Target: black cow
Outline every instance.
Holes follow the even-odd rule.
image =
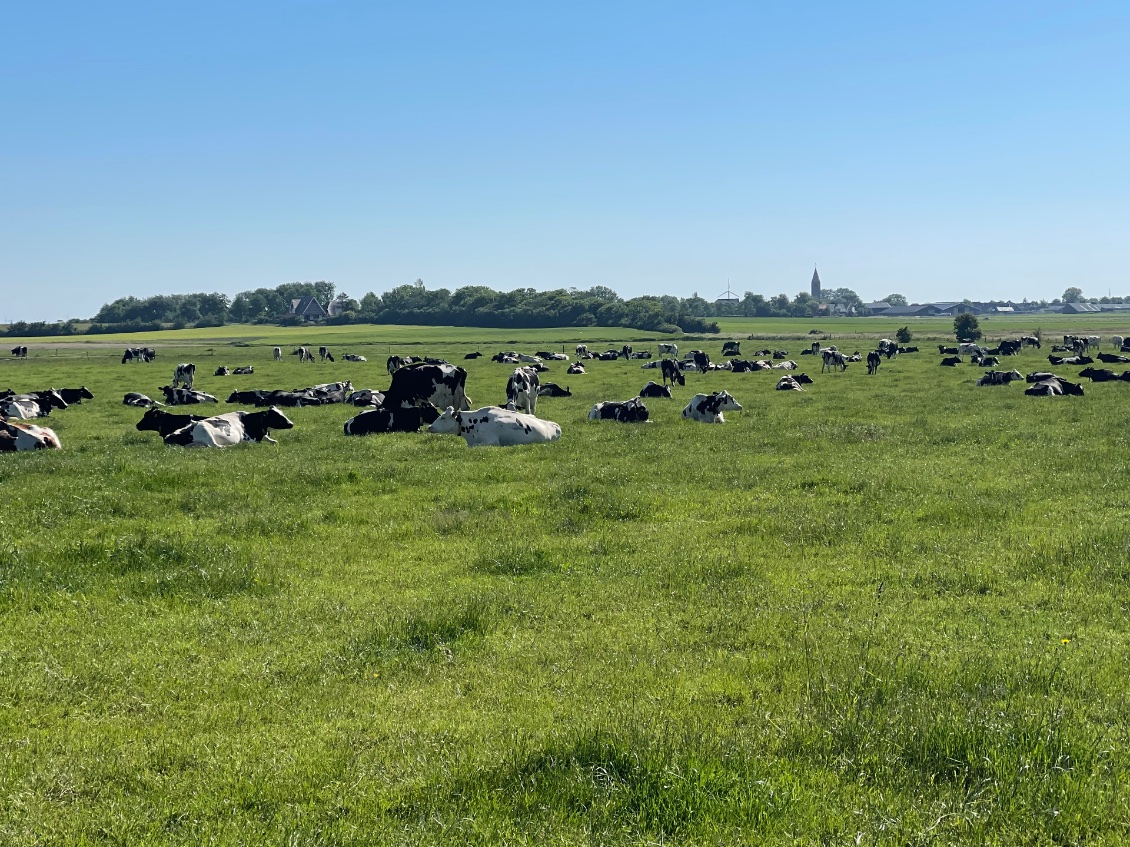
[[[732,341],[724,342],[721,355],[724,357],[731,356],[740,356],[740,342]]]
[[[648,420],[648,410],[639,397],[626,401],[605,401],[595,404],[590,411],[588,416],[588,420],[613,420],[626,423],[633,422],[644,422]]]
[[[938,345],[939,354],[944,355],[955,355],[959,353],[958,347],[949,347],[942,345]]]
[[[12,356],[20,358],[27,358],[28,349],[26,345],[20,345],[12,348],[11,353]]]
[[[782,360],[787,358],[789,354],[787,350],[774,350],[772,354],[772,358],[776,360]]]
[[[156,408],[150,408],[136,425],[137,431],[155,431],[163,438],[195,421],[203,420],[205,416],[172,413]]]
[[[962,362],[961,356],[953,356],[941,360],[940,365],[947,367],[954,367]]]
[[[248,390],[244,391],[233,391],[226,400],[227,403],[238,403],[245,404],[249,403],[257,406],[270,404],[261,401],[272,393],[259,390]]]
[[[451,365],[432,365],[417,363],[399,368],[393,375],[391,385],[386,394],[384,406],[389,407],[408,407],[431,403],[439,408],[453,406],[456,410],[465,411],[471,408],[471,401],[465,390],[467,372],[464,368]]]
[[[691,353],[696,369],[701,372],[705,372],[711,369],[711,362],[707,353],[700,350],[693,350]]]
[[[656,398],[673,399],[673,395],[670,387],[658,384],[653,381],[650,381],[640,390],[639,397]]]
[[[58,389],[58,393],[67,404],[73,404],[80,403],[84,399],[93,399],[94,395],[84,386],[79,388],[64,388]]]
[[[320,361],[324,363],[326,361],[334,362],[335,360],[327,346],[319,346],[319,355]]]
[[[562,389],[559,385],[549,382],[541,385],[538,389],[538,396],[565,397],[572,396],[571,392],[568,387]]]
[[[921,352],[917,346],[908,346],[906,347],[898,347],[898,354],[916,353]]]
[[[1110,354],[1101,352],[1097,354],[1098,361],[1109,364],[1118,363],[1130,363],[1130,357],[1114,354]]]
[[[685,378],[677,360],[664,358],[660,361],[659,365],[662,375],[662,385],[673,384],[685,385]]]
[[[1093,382],[1102,382],[1119,380],[1119,376],[1112,369],[1098,369],[1091,367],[1087,367],[1079,372],[1079,377],[1089,378]]]
[[[623,358],[627,359],[631,358],[631,355],[633,351],[631,345],[624,345],[620,351]]]
[[[804,373],[798,373],[793,375],[793,379],[797,382],[803,384],[812,384],[813,380]]]
[[[870,351],[867,356],[867,371],[870,376],[876,374],[881,362],[882,356],[878,351]]]
[[[464,356],[464,360],[470,360],[477,359],[483,355],[480,351],[475,351]]]
[[[344,422],[344,435],[363,435],[394,432],[418,432],[423,425],[434,423],[440,416],[439,410],[433,404],[426,404],[421,406],[408,408],[377,408],[364,412]]]
[[[999,355],[1016,355],[1022,350],[1023,344],[1022,340],[1002,340],[999,345],[998,349]]]

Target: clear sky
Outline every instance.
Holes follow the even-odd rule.
[[[726,290],[793,294],[806,289],[816,263],[826,288],[850,287],[866,300],[901,291],[911,300],[1057,297],[1071,284],[1090,296],[1130,293],[1130,5],[1124,2],[766,3],[571,2],[567,3],[312,2],[7,3],[0,43],[0,321],[85,317],[116,296],[238,290],[325,278],[353,297],[421,279],[431,288],[482,284],[497,289],[609,286],[625,297],[651,293],[717,297]]]

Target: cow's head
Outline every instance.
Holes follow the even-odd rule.
[[[460,415],[452,406],[448,406],[445,411],[436,418],[431,424],[428,429],[429,433],[444,434],[458,434],[460,427]]]

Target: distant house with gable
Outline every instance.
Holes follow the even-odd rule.
[[[305,320],[315,320],[324,318],[328,316],[326,309],[312,296],[304,296],[304,297],[292,299],[290,310],[282,317],[299,317]]]

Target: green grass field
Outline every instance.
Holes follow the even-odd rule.
[[[639,337],[624,330],[477,331],[395,327],[330,330],[237,328],[137,337],[160,350],[156,363],[119,365],[120,349],[35,339],[28,361],[0,360],[0,387],[89,386],[97,398],[49,417],[65,449],[0,459],[0,844],[719,844],[1123,844],[1129,842],[1130,482],[1127,383],[1086,384],[1086,397],[1026,398],[1022,386],[976,388],[977,367],[938,368],[936,351],[897,357],[870,378],[861,363],[832,376],[799,352],[808,328],[844,328],[846,349],[871,349],[863,330],[837,321],[794,329],[727,321],[727,334],[775,334],[816,381],[804,394],[773,391],[775,374],[689,374],[675,401],[649,401],[653,423],[631,426],[585,420],[594,401],[631,398],[654,373],[629,362],[592,362],[587,375],[567,377],[560,363],[542,378],[572,387],[572,398],[540,400],[538,414],[563,425],[558,444],[470,451],[459,438],[415,433],[346,439],[340,427],[356,410],[335,406],[286,410],[296,428],[276,433],[279,443],[200,452],[168,447],[133,428],[141,413],[120,403],[126,390],[158,395],[178,361],[196,361],[199,388],[225,397],[233,388],[293,388],[337,379],[383,389],[388,345],[460,361],[467,351],[547,347]],[[717,427],[681,420],[680,410],[694,392],[728,388],[746,408]],[[370,356],[366,364],[271,362],[270,346],[326,343]],[[510,366],[470,361],[468,391],[477,405],[501,402]],[[1046,349],[1005,361],[1024,372],[1047,368]],[[210,377],[218,364],[256,366],[251,377]],[[678,342],[720,356],[721,341]]]

